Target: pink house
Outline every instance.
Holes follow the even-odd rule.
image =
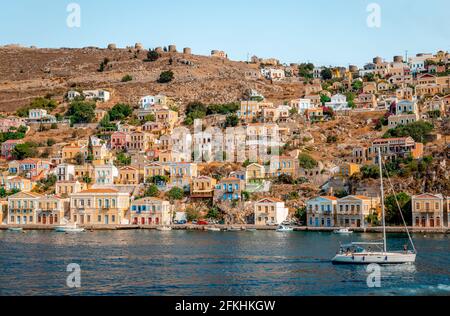
[[[128,133],[122,132],[116,132],[111,135],[111,149],[113,149],[118,150],[116,149],[122,150],[126,149],[127,145],[127,144],[130,140],[130,136]]]
[[[6,133],[7,132],[11,129],[9,128],[18,128],[25,125],[21,120],[17,119],[16,119],[2,118],[4,119],[0,119],[0,132]]]
[[[12,152],[16,145],[21,144],[24,142],[21,140],[6,140],[1,146],[1,156],[8,160],[12,159]]]

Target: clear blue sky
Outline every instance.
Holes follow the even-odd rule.
[[[311,61],[317,64],[333,65],[364,64],[377,54],[390,60],[393,55],[404,55],[405,49],[411,53],[434,52],[439,49],[450,50],[450,21],[447,16],[450,11],[450,1],[446,0],[229,0],[59,0],[3,0],[0,5],[0,45],[17,43],[28,46],[33,45],[40,47],[72,47],[95,46],[105,47],[109,43],[115,43],[122,47],[141,41],[146,47],[164,46],[173,43],[180,49],[186,46],[191,47],[195,54],[209,54],[211,49],[224,49],[232,60],[247,60],[247,54],[263,57],[277,57],[283,62],[296,62]],[[66,24],[67,15],[66,8],[71,1],[81,5],[81,28],[68,28]],[[366,7],[376,1],[381,7],[381,28],[369,28],[366,23],[367,16]]]

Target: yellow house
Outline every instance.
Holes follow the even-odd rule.
[[[90,189],[81,192],[72,194],[70,198],[70,216],[71,222],[83,225],[114,225],[129,224],[128,210],[130,205],[129,193],[124,193],[114,189]]]
[[[191,198],[213,198],[215,186],[217,183],[216,179],[210,177],[204,176],[199,176],[201,177],[196,177],[192,179],[192,183],[190,187],[191,191]]]
[[[345,227],[367,227],[368,224],[366,218],[371,214],[375,214],[379,215],[379,210],[380,202],[378,198],[371,198],[364,196],[354,195],[356,196],[349,196],[339,199],[337,203],[336,226]]]
[[[86,183],[77,181],[57,181],[55,187],[56,196],[57,195],[64,197],[69,196],[74,193],[77,193],[82,191],[87,190],[88,187]]]
[[[266,175],[265,172],[265,167],[261,165],[256,163],[253,163],[246,167],[246,178],[247,182],[251,182],[258,181],[264,179]]]
[[[436,227],[441,228],[444,224],[443,202],[444,202],[443,196],[440,194],[429,194],[426,193],[418,195],[412,197],[412,208],[413,226],[418,227]]]
[[[132,166],[126,166],[119,169],[119,176],[117,182],[118,184],[127,185],[137,185],[140,183],[141,177],[140,179],[139,169]]]
[[[69,199],[63,199],[56,196],[42,196],[37,200],[38,206],[37,215],[37,224],[48,225],[59,225],[64,223],[66,213],[68,216],[69,206]]]
[[[352,163],[343,163],[339,168],[339,176],[344,177],[350,177],[355,174],[360,172],[360,168],[358,164]]]
[[[75,143],[72,143],[68,145],[63,147],[62,150],[62,162],[72,162],[78,154],[83,153],[86,146],[84,145],[79,145]]]
[[[159,163],[154,162],[156,163],[151,163],[145,166],[144,167],[144,176],[146,180],[149,178],[151,178],[157,176],[164,176],[168,175],[168,168],[165,166]]]
[[[155,119],[157,123],[169,124],[168,125],[171,129],[175,126],[178,120],[178,113],[169,109],[165,108],[161,109],[159,109],[155,111]]]
[[[75,168],[75,178],[78,179],[83,179],[84,177],[88,177],[92,179],[94,178],[94,168],[92,165],[88,164],[83,164],[85,165],[76,165]]]

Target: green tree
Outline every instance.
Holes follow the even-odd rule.
[[[90,123],[94,120],[95,116],[95,112],[94,111],[96,107],[95,102],[75,101],[70,104],[70,105],[66,115],[70,117],[71,121],[71,123],[75,124],[82,123]]]
[[[122,103],[118,103],[113,106],[113,107],[108,113],[111,121],[117,121],[122,120],[129,117],[132,113],[133,111],[131,107],[127,104]]]
[[[322,104],[323,105],[327,104],[326,103],[331,101],[331,98],[328,96],[324,94],[320,94],[320,100]]]
[[[147,59],[144,61],[148,61],[153,62],[158,60],[160,56],[159,53],[154,50],[149,50],[147,54]]]
[[[167,195],[171,201],[178,200],[182,200],[184,197],[184,190],[181,188],[177,187],[173,187],[167,194]]]
[[[426,142],[426,136],[432,132],[434,128],[433,124],[423,121],[418,121],[405,125],[400,125],[393,129],[388,130],[383,137],[385,138],[396,137],[405,137],[409,136],[413,138],[417,142]]]
[[[298,67],[299,72],[299,76],[308,79],[312,79],[313,77],[312,73],[314,69],[314,64],[310,63],[301,63]]]
[[[161,194],[160,193],[156,185],[152,184],[146,189],[144,196],[147,197],[157,197]]]
[[[306,207],[299,207],[301,208],[297,208],[295,212],[294,217],[298,219],[302,224],[303,225],[305,225],[307,221],[307,211]]]
[[[129,74],[125,75],[123,78],[122,76],[121,82],[128,82],[133,80],[133,77],[130,75]]]
[[[332,72],[330,68],[326,68],[321,71],[321,76],[323,80],[328,80],[332,79]]]
[[[207,112],[207,107],[202,103],[198,101],[196,101],[188,104],[186,108],[186,117],[185,124],[187,125],[191,125],[193,124],[195,119],[202,119],[206,116]]]
[[[193,208],[189,207],[191,208],[187,208],[186,211],[187,220],[190,222],[195,221],[193,220],[198,220],[200,217],[200,213],[197,209]]]
[[[225,128],[230,127],[236,127],[239,123],[239,119],[237,115],[235,114],[231,114],[233,115],[229,115],[226,117]]]
[[[313,169],[317,167],[318,166],[318,162],[313,158],[307,154],[303,153],[299,155],[299,164],[301,168],[308,169]]]
[[[220,211],[217,207],[213,207],[208,211],[207,218],[210,219],[214,219],[218,220],[222,218],[222,215]]]
[[[22,160],[26,158],[30,158],[38,156],[37,155],[37,148],[36,144],[28,142],[27,142],[23,144],[17,144],[12,151],[12,156],[17,160]]]
[[[359,80],[357,80],[352,83],[352,89],[357,92],[361,90],[363,87],[363,82]]]
[[[116,161],[119,166],[127,166],[131,164],[131,157],[122,152],[119,152],[116,157]]]
[[[412,213],[411,208],[411,198],[407,193],[401,192],[395,195],[390,195],[386,197],[385,202],[386,223],[392,225],[402,225],[403,223],[400,212],[397,205],[396,198],[399,204],[402,213],[404,217],[407,222],[407,224],[411,224]]]
[[[170,71],[165,71],[161,72],[159,79],[156,81],[159,83],[167,83],[171,82],[174,78],[174,75],[173,71],[169,70]]]

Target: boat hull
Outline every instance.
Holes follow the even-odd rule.
[[[414,263],[416,259],[416,254],[412,253],[383,253],[371,253],[345,254],[339,254],[335,256],[332,260],[333,264],[371,264],[375,263],[378,264],[395,264]]]
[[[55,230],[56,232],[67,233],[83,232],[86,230],[82,228],[78,228],[62,227],[56,227]]]

